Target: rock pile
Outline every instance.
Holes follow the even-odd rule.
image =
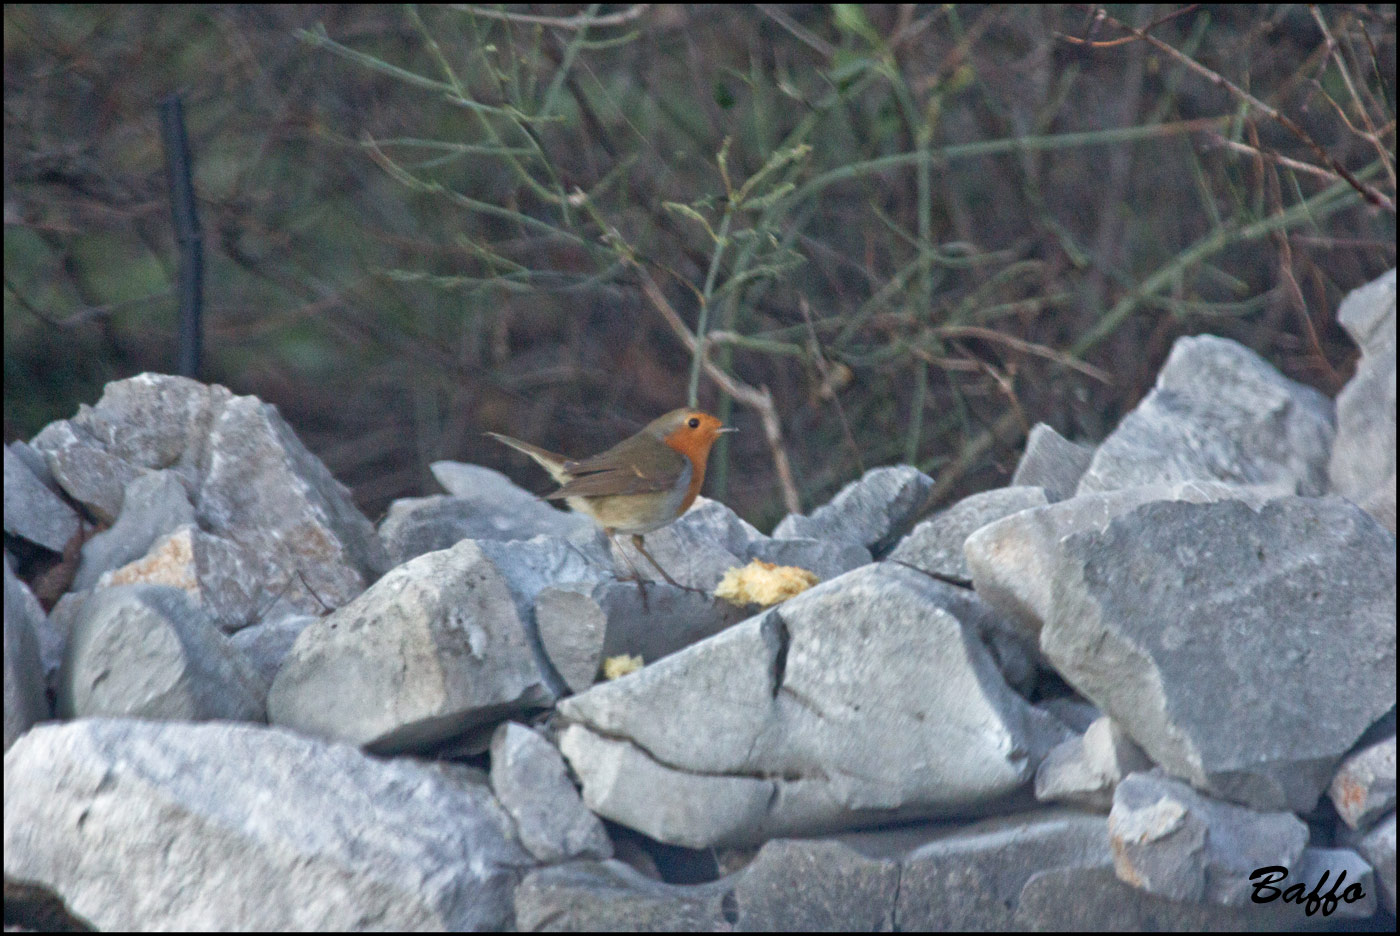
[[[7,923],[75,922],[105,929],[1237,929],[1395,926],[1395,273],[1349,295],[1338,315],[1363,350],[1357,373],[1334,404],[1230,340],[1202,335],[1178,340],[1151,394],[1092,450],[1036,426],[1012,483],[921,518],[932,480],[910,466],[874,469],[808,516],[789,516],[767,537],[712,500],[647,538],[652,553],[684,586],[624,583],[627,560],[587,522],[542,503],[487,468],[442,462],[432,468],[448,494],[396,502],[376,530],[268,404],[186,379],[147,374],[109,385],[99,404],[5,449],[5,867]],[[814,571],[822,584],[764,611],[709,597],[726,571],[755,559]],[[597,681],[605,657],[640,655],[647,665],[615,681]]]

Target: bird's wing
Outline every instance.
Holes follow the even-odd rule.
[[[556,492],[547,496],[550,500],[574,496],[600,496],[657,492],[671,489],[680,475],[690,467],[687,457],[663,445],[658,446],[654,439],[631,438],[598,455],[566,463],[565,470],[573,477]]]

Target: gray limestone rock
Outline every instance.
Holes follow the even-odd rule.
[[[1094,448],[1066,440],[1047,424],[1038,422],[1029,433],[1025,449],[1010,482],[1011,486],[1033,486],[1043,488],[1049,502],[1057,502],[1073,496],[1081,478],[1091,461],[1094,453]]]
[[[716,501],[698,497],[695,504],[677,520],[645,536],[645,549],[667,573],[681,585],[708,593],[712,591],[728,569],[745,565],[750,543],[762,540],[762,534],[739,518],[731,509]],[[647,581],[665,581],[645,557],[638,553],[628,537],[619,536],[612,540],[613,566],[618,576],[629,576],[634,568]]]
[[[356,600],[303,629],[286,658],[268,695],[270,721],[316,736],[349,741],[382,753],[420,750],[508,714],[542,703],[548,698],[505,579],[475,541],[464,541],[451,549],[425,554],[392,570]]]
[[[780,521],[773,533],[774,539],[807,538],[859,544],[878,557],[889,549],[912,525],[928,491],[933,487],[934,480],[911,466],[901,465],[870,469],[859,479],[848,484],[828,503],[805,516],[792,514]]]
[[[1332,780],[1328,793],[1339,815],[1350,828],[1360,831],[1368,828],[1385,813],[1394,811],[1396,804],[1396,736],[1391,736],[1354,753],[1343,761]]]
[[[48,719],[51,715],[45,691],[45,681],[35,631],[44,616],[42,609],[26,585],[13,574],[7,557],[4,564],[4,746],[7,751],[16,740],[38,722]]]
[[[1117,784],[1130,773],[1149,770],[1153,766],[1141,750],[1111,718],[1100,717],[1090,725],[1083,736],[1064,742],[1052,750],[1038,768],[1035,781],[1036,799],[1043,802],[1063,802],[1105,812],[1111,808]]]
[[[601,821],[584,807],[578,792],[568,777],[564,761],[557,749],[534,730],[513,722],[505,722],[498,726],[491,742],[491,784],[502,805],[512,818],[521,843],[540,862],[551,863],[580,858],[607,859],[612,857],[612,846]]]
[[[886,560],[900,562],[925,572],[970,582],[972,577],[964,553],[964,544],[968,536],[984,526],[1020,511],[1046,506],[1048,502],[1044,491],[1037,487],[1013,487],[986,491],[971,495],[917,525],[890,553]]]
[[[1073,534],[1093,530],[1104,531],[1115,518],[1153,501],[1207,502],[1225,499],[1240,499],[1259,507],[1281,491],[1237,486],[1214,482],[1188,482],[1174,485],[1151,485],[1077,497],[1045,507],[1017,513],[979,528],[965,539],[964,554],[977,594],[1036,640],[1050,611],[1058,581],[1054,563],[1060,541]]]
[[[266,686],[271,686],[287,655],[302,631],[316,621],[316,616],[291,614],[239,630],[230,636],[231,643],[244,657]]]
[[[185,488],[173,471],[152,471],[135,478],[126,485],[120,516],[110,528],[92,536],[82,547],[82,558],[71,587],[75,590],[91,589],[103,574],[144,556],[155,542],[180,526],[193,523],[194,511]]]
[[[202,724],[98,718],[38,728],[5,754],[4,859],[6,880],[25,880],[59,897],[79,920],[101,930],[341,930],[500,929],[510,924],[512,888],[531,858],[512,840],[509,820],[483,783],[406,760],[380,761],[346,745],[321,742],[276,729],[218,722]]]
[[[1158,376],[1156,386],[1099,446],[1077,489],[1082,494],[1148,484],[1210,480],[1249,485],[1282,485],[1290,494],[1319,495],[1326,490],[1326,467],[1334,432],[1332,402],[1315,390],[1287,379],[1254,352],[1230,339],[1204,335],[1179,338]]]
[[[822,582],[872,562],[870,551],[860,544],[812,539],[799,537],[780,539],[763,537],[749,542],[746,559],[757,559],[780,566],[793,566],[813,572]]]
[[[454,494],[394,500],[378,529],[393,566],[427,552],[448,548],[463,539],[527,540],[539,535],[567,537],[590,531],[593,524],[587,517],[555,509],[547,502],[516,486],[502,474],[481,466],[441,461],[432,464],[433,475]]]
[[[1396,527],[1396,270],[1392,270],[1370,283],[1353,291],[1342,301],[1337,318],[1362,351],[1355,375],[1341,391],[1336,402],[1338,428],[1329,466],[1330,489],[1361,505],[1394,534]]]
[[[98,590],[84,602],[72,626],[58,680],[57,707],[61,717],[122,716],[154,719],[263,721],[266,686],[206,612],[180,589],[153,585],[129,585]]]
[[[996,818],[944,832],[910,850],[903,857],[897,912],[898,927],[904,931],[942,930],[1005,931],[1010,929],[1024,886],[1033,875],[1046,869],[1062,867],[1102,867],[1111,865],[1105,818],[1061,809]]]
[[[581,692],[591,686],[603,659],[608,617],[592,596],[594,589],[591,583],[545,587],[536,597],[534,608],[535,620],[543,651],[549,664],[560,677],[570,693]]]
[[[204,532],[192,523],[180,526],[154,542],[145,554],[122,566],[103,573],[96,583],[98,588],[130,584],[155,584],[181,588],[213,614],[220,628],[227,633],[235,632],[269,615],[295,614],[296,607],[278,594],[269,593],[259,568],[260,564],[242,545],[230,539]]]
[[[262,584],[305,612],[320,612],[323,601],[334,608],[355,597],[388,563],[372,527],[353,505],[348,492],[304,446],[272,407],[252,397],[236,397],[225,388],[167,375],[145,374],[108,384],[96,407],[82,406],[75,417],[50,424],[33,441],[33,447],[44,454],[55,479],[67,493],[109,524],[120,516],[127,483],[153,471],[169,471],[189,494],[201,530],[245,546]]]
[[[1291,813],[1259,811],[1203,797],[1186,785],[1155,772],[1132,774],[1118,784],[1108,822],[1116,875],[1126,883],[1167,899],[1241,907],[1249,903],[1254,888],[1250,876],[1256,869],[1274,866],[1297,869],[1309,836],[1307,826]]]
[[[526,874],[514,894],[515,924],[520,932],[701,932],[714,930],[722,915],[723,888],[715,885],[685,886],[665,883],[649,878],[620,860],[575,862],[537,869]]]
[[[1371,724],[1393,707],[1395,695],[1395,554],[1393,537],[1368,515],[1341,498],[1279,498],[1257,511],[1237,500],[1205,504],[1155,501],[1120,516],[1101,530],[1085,530],[1052,543],[1044,564],[1055,586],[1040,644],[1045,655],[1066,680],[1121,725],[1155,762],[1203,791],[1258,808],[1309,812],[1332,777],[1334,765]]]
[[[1379,883],[1383,905],[1392,916],[1396,914],[1396,814],[1392,812],[1378,823],[1359,843],[1358,849],[1361,854],[1373,867]]]
[[[4,531],[42,546],[55,553],[61,553],[78,528],[78,517],[74,510],[43,482],[30,467],[28,461],[18,453],[17,447],[24,443],[13,443],[4,447]]]

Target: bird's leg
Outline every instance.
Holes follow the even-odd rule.
[[[670,576],[645,549],[643,534],[633,534],[632,541],[634,546],[640,554],[644,556],[670,585],[689,591],[699,592],[701,590],[682,585]]]
[[[625,550],[619,547],[618,552],[622,555],[632,571],[632,579],[638,586],[641,595],[643,608],[644,613],[649,613],[649,607],[645,586],[646,582],[635,565],[625,551]],[[611,529],[604,532],[606,532],[610,540],[616,539]]]

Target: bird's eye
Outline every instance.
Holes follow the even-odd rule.
[[[700,425],[700,420],[696,417],[691,417],[688,421],[688,426],[693,429],[697,429]]]

